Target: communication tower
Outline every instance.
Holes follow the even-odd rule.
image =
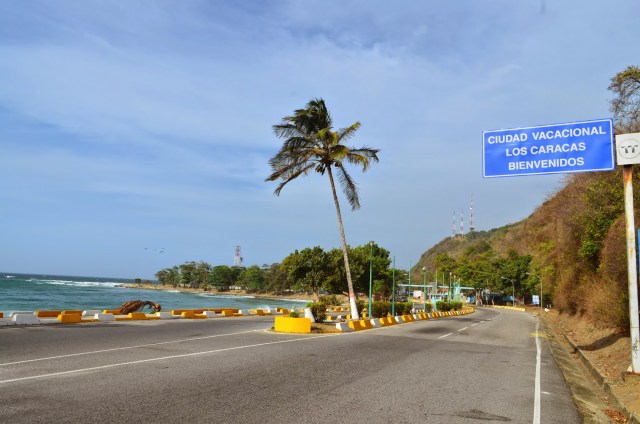
[[[455,238],[456,236],[456,214],[454,209],[453,213],[452,222],[452,236],[450,237]]]
[[[460,236],[463,237],[464,237],[464,212],[465,211],[461,210],[460,217]]]
[[[474,222],[473,207],[473,194],[471,195],[470,212],[470,219],[469,230],[470,232],[474,232],[475,230]]]
[[[236,246],[235,249],[234,261],[233,266],[240,267],[242,264],[243,259],[241,255],[241,248],[240,246]]]

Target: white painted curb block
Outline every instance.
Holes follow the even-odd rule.
[[[204,315],[208,318],[215,318],[219,316],[221,316],[212,311],[204,311],[203,314]]]
[[[175,316],[170,312],[156,312],[156,314],[155,315],[161,319],[173,319],[177,316]]]
[[[11,311],[8,317],[10,318],[14,318],[12,317],[19,314],[30,314],[35,316],[35,312],[33,311]]]
[[[336,323],[336,327],[337,329],[342,331],[343,332],[351,332],[355,331],[353,329],[349,327],[347,322],[343,322],[341,323]]]
[[[374,328],[379,327],[381,326],[379,318],[375,318],[370,320],[371,323]]]
[[[305,308],[304,311],[304,317],[307,318],[311,319],[311,322],[314,323],[316,322],[314,317],[313,316],[312,312],[310,308]]]
[[[17,313],[19,314],[14,314],[11,319],[15,325],[27,325],[40,324],[40,322],[38,318],[32,313]]]
[[[402,323],[405,321],[403,321],[401,316],[396,316],[394,317],[397,323]]]
[[[94,319],[96,319],[99,321],[115,321],[115,316],[111,313],[95,313],[94,315]]]
[[[91,316],[95,317],[96,314],[100,314],[102,312],[99,310],[85,310],[81,313],[83,317],[87,317]]]

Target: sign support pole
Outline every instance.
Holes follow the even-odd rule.
[[[637,263],[636,248],[633,197],[632,174],[632,165],[623,165],[623,171],[625,206],[626,237],[627,247],[628,273],[629,308],[630,322],[631,355],[632,359],[631,370],[634,373],[640,373],[640,326],[639,324]]]

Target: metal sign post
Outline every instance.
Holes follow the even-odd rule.
[[[625,198],[625,211],[627,254],[628,264],[628,280],[631,348],[631,355],[632,359],[631,370],[634,373],[640,373],[640,337],[638,299],[638,289],[636,245],[635,232],[632,175],[632,165],[640,162],[640,133],[616,135],[617,164],[623,165],[624,194]]]

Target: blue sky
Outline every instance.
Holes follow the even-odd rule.
[[[313,175],[288,184],[278,198],[272,193],[277,184],[263,181],[270,172],[267,161],[281,146],[271,127],[316,96],[325,99],[337,129],[359,121],[362,126],[350,145],[380,148],[380,161],[365,174],[351,167],[361,194],[361,209],[353,213],[341,197],[347,240],[353,246],[373,240],[395,255],[397,267],[406,268],[431,246],[451,234],[452,214],[464,210],[467,227],[470,198],[473,194],[476,229],[487,230],[524,219],[563,183],[560,175],[482,179],[482,131],[611,117],[607,87],[613,74],[639,62],[640,46],[633,34],[640,7],[636,1],[584,2],[536,0],[516,1],[280,1],[61,0],[57,1],[0,1],[0,271],[15,272],[150,278],[157,270],[193,260],[232,265],[235,245],[241,245],[245,265],[278,263],[294,250],[319,245],[328,250],[341,244],[327,177]]]

